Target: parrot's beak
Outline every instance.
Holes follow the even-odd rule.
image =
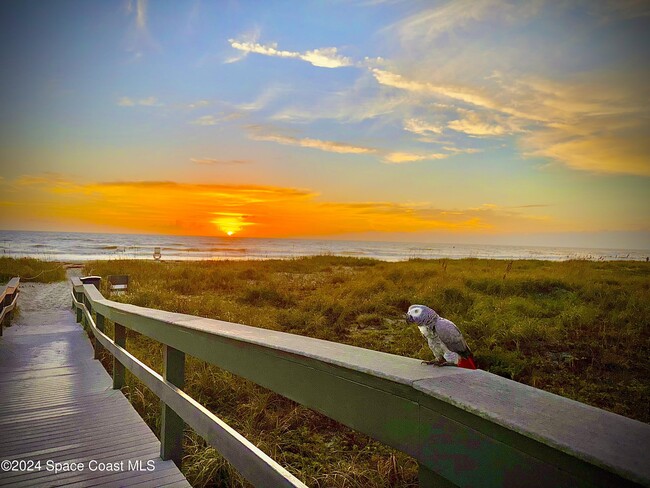
[[[404,320],[405,319],[407,323],[411,323],[414,322],[413,318],[407,312],[404,316]]]

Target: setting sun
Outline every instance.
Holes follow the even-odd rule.
[[[210,221],[215,225],[229,237],[242,230],[243,227],[253,225],[251,222],[244,222],[245,215],[240,213],[218,212],[214,212],[215,215],[219,215],[219,217]]]

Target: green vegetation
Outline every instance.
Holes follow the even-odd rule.
[[[185,263],[138,261],[112,261],[88,263],[86,274],[130,274],[130,291],[113,299],[143,306],[213,318],[325,339],[422,359],[432,359],[432,355],[416,327],[407,325],[402,317],[410,303],[425,303],[460,326],[481,368],[512,379],[645,422],[650,422],[650,370],[647,359],[650,349],[650,264],[639,262],[565,262],[476,260],[415,260],[393,263],[362,259],[323,256],[296,260]],[[311,486],[417,486],[417,467],[415,461],[331,420],[216,367],[188,357],[185,390]],[[193,433],[187,433],[184,472],[194,486],[231,486],[243,483],[227,464]],[[159,423],[159,400],[132,377],[128,378],[127,394],[155,432]],[[161,345],[132,332],[128,338],[128,349],[156,370],[161,371]]]
[[[66,280],[65,269],[59,263],[51,262],[47,262],[32,258],[20,258],[18,259],[6,257],[0,257],[0,284],[6,284],[11,278],[19,276],[22,282],[26,281],[48,283]]]

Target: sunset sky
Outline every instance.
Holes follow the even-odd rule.
[[[415,0],[251,1],[18,1],[0,2],[1,44],[0,229],[151,233],[256,237],[287,237],[650,248],[650,2],[630,0],[594,1]]]

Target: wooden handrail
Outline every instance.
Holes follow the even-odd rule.
[[[103,322],[104,318],[149,337],[185,354],[189,354],[257,383],[415,457],[419,463],[421,486],[574,486],[650,486],[650,464],[646,462],[650,436],[649,425],[481,371],[425,366],[418,360],[327,341],[216,320],[140,307],[106,300],[95,288],[72,279],[78,303],[83,299]],[[117,358],[128,368],[134,362],[118,352]],[[188,418],[170,406],[189,424]]]
[[[99,329],[86,305],[72,292],[73,304],[81,310],[90,329],[95,337],[123,366],[127,368],[160,398],[165,405],[169,407],[211,445],[247,479],[256,486],[283,487],[307,487],[303,483],[216,416],[185,393],[174,384],[144,364]],[[161,448],[164,448],[164,439],[161,439]],[[163,418],[163,438],[165,427]],[[182,440],[182,427],[179,431]]]
[[[9,325],[12,317],[12,312],[16,305],[19,292],[20,277],[14,277],[4,286],[2,288],[0,292],[0,336],[3,336],[3,329],[4,325]]]

